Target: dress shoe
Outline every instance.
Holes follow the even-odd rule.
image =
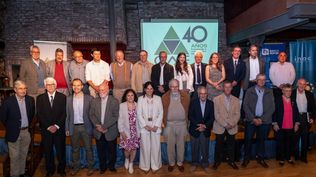
[[[109,170],[112,172],[116,173],[117,172],[116,168],[110,168]]]
[[[88,169],[87,176],[91,176],[94,172],[94,169]]]
[[[257,161],[262,167],[267,168],[269,167],[267,163],[266,164],[265,160],[260,160],[258,159]]]
[[[215,162],[212,167],[214,170],[218,170],[216,169],[220,166],[220,162]]]
[[[288,160],[288,163],[294,165],[295,164],[293,160]]]
[[[307,159],[301,159],[301,161],[307,164],[308,163]]]
[[[64,172],[58,174],[62,177],[65,177],[66,175],[66,173]]]
[[[279,161],[279,165],[282,166],[284,166],[285,162],[283,161]]]
[[[246,166],[247,168],[247,164],[248,165],[250,161],[248,160],[244,160],[242,164],[240,165],[245,168]]]
[[[192,165],[190,169],[191,172],[194,172],[195,171],[197,167],[194,165]]]
[[[104,174],[106,170],[104,169],[105,170],[100,170],[100,174]]]
[[[229,162],[228,165],[232,167],[233,169],[238,170],[239,169],[237,165],[233,162]]]
[[[180,172],[184,172],[184,167],[185,166],[181,165],[179,167],[178,165],[178,169]]]
[[[75,176],[79,171],[79,169],[73,169],[70,174],[72,175],[70,176]]]
[[[53,175],[54,174],[48,173],[46,173],[45,177],[52,177]]]
[[[172,172],[174,170],[174,166],[169,165],[168,168],[168,172]]]

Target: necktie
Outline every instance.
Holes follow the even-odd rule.
[[[198,63],[197,68],[197,83],[200,84],[201,84],[201,75],[200,70],[200,66]]]
[[[234,75],[236,72],[236,70],[238,62],[237,60],[234,60]]]
[[[52,108],[53,106],[53,96],[50,96],[50,104]]]

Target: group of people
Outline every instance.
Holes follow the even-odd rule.
[[[258,47],[252,44],[249,49],[249,57],[244,60],[240,59],[241,47],[235,46],[232,50],[232,57],[222,62],[219,52],[211,54],[208,64],[202,63],[203,51],[196,51],[194,55],[195,63],[188,65],[185,53],[179,53],[174,67],[167,63],[167,52],[163,51],[159,53],[160,62],[154,65],[147,60],[148,54],[144,49],[139,52],[139,60],[134,64],[125,60],[124,51],[118,50],[115,54],[115,60],[110,65],[101,59],[100,49],[91,49],[92,62],[85,61],[80,51],[73,51],[73,61],[65,61],[62,49],[55,49],[55,59],[46,63],[40,59],[40,49],[36,45],[30,48],[31,59],[23,60],[18,80],[14,82],[15,95],[8,98],[1,107],[1,120],[6,128],[6,139],[9,149],[11,176],[25,176],[25,164],[30,138],[29,128],[39,121],[44,151],[47,177],[51,176],[56,172],[54,146],[58,160],[57,171],[61,176],[65,176],[65,142],[66,136],[70,136],[72,148],[72,175],[76,175],[80,169],[80,143],[82,142],[85,149],[88,168],[87,176],[94,174],[93,166],[92,137],[95,137],[99,163],[99,170],[102,175],[107,169],[115,173],[117,137],[120,137],[119,147],[123,150],[125,158],[124,166],[131,175],[134,171],[133,164],[138,149],[140,149],[140,157],[139,168],[146,173],[155,173],[162,167],[160,143],[162,134],[167,145],[168,169],[169,173],[177,167],[180,172],[184,171],[184,156],[185,144],[189,133],[192,153],[191,172],[195,171],[200,165],[205,172],[209,172],[209,143],[211,132],[216,134],[215,158],[213,169],[217,169],[224,159],[234,169],[238,169],[235,156],[235,138],[241,118],[245,126],[245,135],[244,156],[241,166],[246,167],[250,162],[252,141],[256,133],[256,161],[267,169],[265,145],[271,126],[276,133],[277,147],[277,155],[280,165],[284,165],[285,161],[294,164],[292,156],[307,163],[308,131],[315,115],[314,95],[306,89],[306,79],[300,78],[297,82],[297,89],[291,89],[295,79],[295,70],[292,64],[286,61],[286,52],[279,52],[279,61],[270,66],[270,77],[274,89],[265,87],[264,61],[258,58]],[[113,90],[108,87],[111,80],[113,84]]]

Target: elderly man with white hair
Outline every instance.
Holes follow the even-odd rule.
[[[28,127],[31,125],[32,121],[35,111],[35,105],[33,97],[26,95],[27,88],[26,83],[20,80],[14,81],[14,88],[15,94],[9,97],[2,105],[0,109],[0,119],[4,126],[5,126],[6,132],[5,138],[8,144],[9,153],[10,161],[10,176],[14,177],[25,176],[25,167],[27,155],[31,138]]]
[[[36,109],[37,111],[37,118],[39,119],[41,131],[42,138],[42,142],[44,147],[45,160],[46,168],[46,177],[52,177],[55,171],[55,159],[53,147],[55,146],[58,163],[57,171],[60,176],[66,176],[65,169],[66,162],[65,161],[65,131],[66,109],[66,96],[61,93],[56,91],[57,85],[56,80],[51,77],[47,77],[44,81],[45,89],[46,87],[47,92],[38,96],[37,99]]]
[[[194,53],[195,63],[191,64],[191,66],[193,73],[193,86],[195,91],[194,93],[196,94],[194,94],[197,98],[197,92],[196,92],[198,87],[201,86],[206,86],[205,72],[206,64],[202,62],[203,56],[203,52],[200,50],[198,50]]]
[[[169,83],[169,91],[165,93],[162,97],[163,109],[164,110],[163,115],[163,125],[165,126],[164,133],[165,137],[167,140],[167,146],[168,160],[169,164],[168,169],[169,172],[173,171],[176,163],[180,172],[184,171],[183,161],[184,159],[184,148],[185,140],[187,133],[187,123],[189,103],[189,96],[185,91],[179,90],[179,81],[175,79],[171,79]],[[175,152],[175,145],[177,150]]]

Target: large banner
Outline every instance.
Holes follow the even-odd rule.
[[[38,46],[40,49],[40,59],[45,60],[43,61],[48,62],[50,60],[54,60],[55,58],[55,51],[57,48],[61,48],[63,50],[64,56],[64,60],[67,61],[67,42],[48,41],[44,41],[34,40],[34,45]]]
[[[278,61],[278,56],[279,52],[284,51],[285,51],[285,44],[283,43],[264,43],[261,48],[260,51],[260,56],[265,62],[265,68],[266,82],[266,86],[271,88],[272,86],[271,79],[270,81],[269,75],[269,71],[271,64]]]
[[[295,68],[296,72],[296,78],[304,77],[307,81],[308,82],[308,86],[307,90],[309,90],[315,93],[316,75],[316,45],[316,40],[300,40],[298,41],[289,43],[290,51],[290,60],[293,64]]]
[[[187,57],[187,62],[190,64],[194,62],[194,54],[196,50],[201,50],[204,54],[203,58],[203,62],[208,63],[209,58],[212,52],[217,52],[218,48],[218,20],[216,19],[172,19],[153,19],[149,20],[142,20],[140,25],[141,27],[141,47],[148,52],[148,58],[150,62],[155,63],[159,62],[158,56],[160,51],[166,51],[168,55],[167,62],[171,64],[175,63],[178,53],[182,52],[186,53]]]

